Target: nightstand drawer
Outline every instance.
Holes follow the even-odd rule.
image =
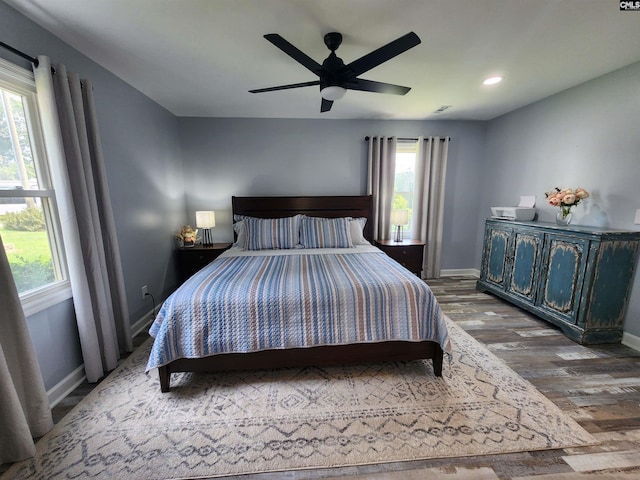
[[[392,249],[392,257],[408,269],[412,271],[422,270],[423,248],[420,246],[411,246],[409,247],[405,247]]]
[[[193,247],[182,248],[178,248],[176,252],[176,262],[178,282],[179,286],[191,276],[217,258],[221,254],[230,247],[231,243],[219,243],[208,246],[197,245]]]
[[[424,246],[425,246],[424,242],[413,240],[406,240],[401,242],[389,241],[377,241],[376,246],[386,253],[389,256],[409,270],[419,276],[422,269]]]

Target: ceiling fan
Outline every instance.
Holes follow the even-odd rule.
[[[421,43],[419,38],[413,31],[346,65],[335,53],[342,41],[342,35],[337,32],[329,32],[324,37],[324,43],[331,52],[321,65],[294,46],[278,34],[271,34],[263,35],[266,39],[320,78],[314,81],[250,90],[249,93],[259,93],[319,85],[322,98],[321,112],[326,112],[330,110],[334,101],[342,98],[348,89],[353,90],[400,95],[405,95],[411,88],[402,86],[357,78],[362,74]]]

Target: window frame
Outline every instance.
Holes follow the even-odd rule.
[[[52,263],[58,280],[19,294],[25,316],[29,316],[44,310],[72,297],[72,295],[57,206],[56,195],[51,182],[50,168],[39,114],[37,92],[33,72],[0,58],[0,88],[22,96],[25,113],[25,117],[39,186],[37,190],[16,189],[8,190],[0,190],[0,197],[11,198],[38,198],[43,199],[41,206],[45,220],[46,229],[51,251]]]

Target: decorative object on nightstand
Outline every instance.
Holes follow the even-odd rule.
[[[214,260],[232,245],[228,242],[226,243],[216,243],[206,246],[200,244],[187,248],[178,248],[176,252],[176,263],[178,282],[179,286],[181,284],[198,271]]]
[[[176,239],[180,242],[182,242],[182,246],[187,248],[195,246],[196,241],[197,237],[197,229],[195,230],[190,227],[190,225],[184,225],[181,229],[176,235]]]
[[[377,240],[374,244],[390,257],[418,276],[420,276],[422,270],[425,242],[418,240],[407,239],[399,242],[392,240]]]
[[[202,229],[202,245],[208,246],[213,244],[212,237],[211,228],[215,227],[215,211],[196,211],[196,226],[198,229]]]
[[[407,209],[395,209],[391,211],[390,220],[391,224],[396,226],[395,232],[395,236],[394,240],[397,242],[403,242],[403,226],[408,224],[408,213],[409,213]]]

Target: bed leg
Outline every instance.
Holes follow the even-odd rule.
[[[442,376],[443,360],[443,358],[444,354],[442,349],[438,346],[437,347],[435,354],[433,358],[433,367],[435,376],[440,377]]]
[[[169,367],[167,365],[159,367],[158,371],[161,390],[164,393],[169,391],[170,387],[170,372]]]

